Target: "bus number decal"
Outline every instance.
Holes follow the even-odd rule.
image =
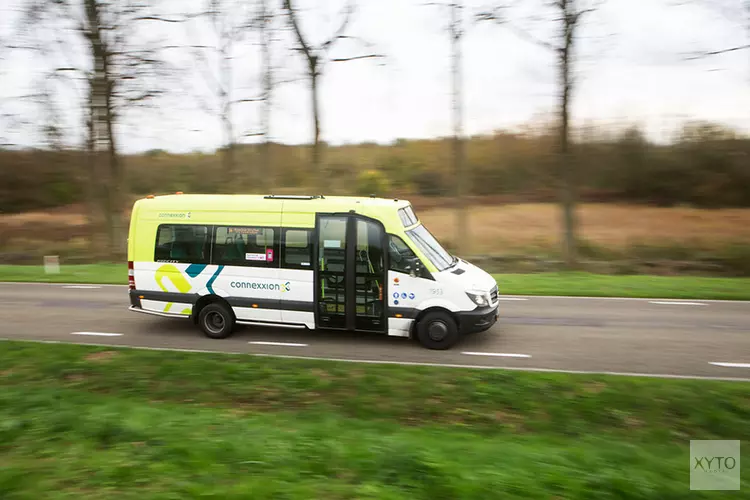
[[[431,288],[430,291],[432,295],[443,295],[443,289],[441,288]]]

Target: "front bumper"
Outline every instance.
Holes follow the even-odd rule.
[[[492,327],[497,321],[499,317],[499,303],[498,305],[481,308],[471,311],[458,313],[459,325],[459,329],[462,334],[476,333],[485,331]]]

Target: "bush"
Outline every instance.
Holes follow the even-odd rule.
[[[591,134],[576,142],[573,147],[575,176],[582,201],[603,201],[595,198],[604,192],[607,201],[646,203],[667,206],[686,204],[702,207],[750,207],[750,137],[743,137],[719,126],[707,124],[688,124],[670,145],[651,143],[642,130],[632,127],[619,134]],[[306,191],[317,184],[317,176],[325,175],[327,193],[334,194],[382,195],[394,189],[389,195],[451,196],[455,190],[452,157],[452,141],[445,139],[429,140],[400,140],[394,145],[356,144],[324,148],[325,174],[310,169],[310,147],[272,144],[269,150],[268,165],[261,165],[262,152],[257,145],[238,146],[235,152],[238,179],[231,187],[232,192],[257,192],[269,190]],[[532,131],[528,133],[499,132],[491,135],[472,137],[466,141],[466,164],[471,170],[471,195],[506,195],[532,201],[556,192],[560,176],[560,165],[555,154],[557,138],[549,133]],[[90,177],[84,154],[76,151],[0,151],[0,212],[17,212],[41,209],[83,201],[87,181]],[[223,191],[221,151],[211,154],[172,154],[155,150],[141,155],[121,155],[125,194],[167,193],[177,191],[210,193]]]
[[[357,194],[364,196],[372,195],[381,196],[386,195],[391,188],[391,184],[387,177],[380,171],[371,169],[363,171],[358,175],[356,187]]]

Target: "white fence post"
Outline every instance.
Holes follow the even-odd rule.
[[[45,274],[60,274],[59,256],[55,255],[53,256],[44,256],[44,264]]]

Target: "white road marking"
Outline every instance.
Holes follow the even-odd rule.
[[[309,344],[299,343],[289,343],[281,342],[261,341],[250,341],[249,344],[264,345],[282,346],[297,347],[307,347]]]
[[[118,333],[96,332],[72,332],[71,335],[91,336],[95,336],[112,337],[122,336],[124,334]]]
[[[700,306],[705,306],[706,304],[698,302],[675,301],[652,301],[654,300],[650,301],[651,304],[664,305],[679,305]]]
[[[716,362],[709,362],[709,364],[722,367],[739,368],[750,368],[750,363],[738,363]]]
[[[593,300],[616,301],[627,301],[640,302],[657,300],[662,301],[672,301],[676,302],[690,299],[683,299],[673,300],[656,297],[631,297],[603,296],[599,297],[595,296],[578,296],[544,295],[527,295],[525,296],[535,299],[558,299],[581,300]],[[750,305],[750,300],[718,299],[701,299],[695,298],[692,300],[699,300],[704,303],[737,304]]]
[[[520,358],[531,358],[531,355],[510,353],[502,353],[480,352],[461,352],[465,355],[482,356],[499,357]]]
[[[102,286],[86,285],[65,285],[61,287],[63,288],[70,289],[100,289],[101,287]]]
[[[274,354],[192,349],[182,348],[154,347],[118,344],[118,345],[83,342],[76,343],[72,342],[53,340],[10,338],[0,338],[0,341],[51,344],[70,344],[96,347],[121,348],[139,350],[231,355],[307,360],[314,361],[325,361],[370,364],[440,367],[448,368],[494,370],[551,373],[560,373],[580,375],[599,375],[671,379],[728,381],[745,383],[750,382],[750,378],[665,374],[641,372],[619,372],[572,370],[525,367],[515,367],[423,362],[356,359]]]

